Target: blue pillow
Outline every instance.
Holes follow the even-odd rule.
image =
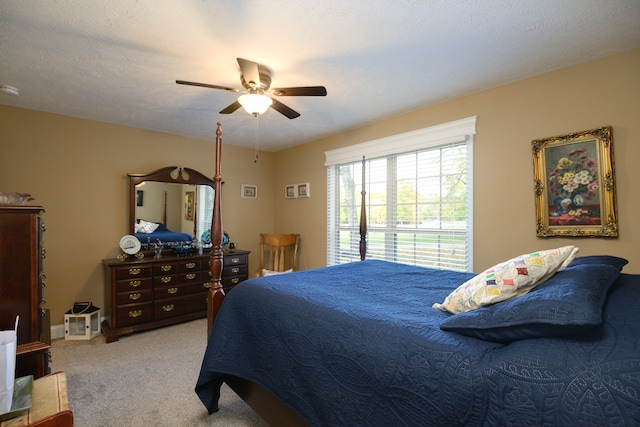
[[[617,265],[583,263],[573,264],[559,272],[524,295],[471,311],[452,315],[442,322],[440,328],[446,331],[450,331],[484,340],[505,343],[523,339],[570,335],[585,333],[602,324],[602,308],[606,298],[608,289],[619,276],[620,270]]]
[[[576,257],[570,264],[570,266],[574,266],[588,264],[604,264],[611,265],[617,267],[621,271],[626,264],[628,264],[628,260],[621,258],[613,256],[605,255],[596,255],[594,256],[588,256]]]

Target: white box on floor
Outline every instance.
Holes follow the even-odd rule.
[[[90,340],[101,333],[100,326],[100,308],[94,307],[94,311],[75,314],[69,311],[65,314],[65,340]]]

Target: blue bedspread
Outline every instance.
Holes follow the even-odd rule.
[[[193,238],[190,234],[181,232],[177,232],[166,230],[161,231],[156,231],[152,233],[135,233],[135,237],[143,244],[150,243],[154,243],[158,240],[163,243],[179,242],[183,242],[192,243]]]
[[[224,374],[230,374],[254,381],[269,390],[294,409],[313,426],[375,426],[622,425],[640,425],[640,276],[622,274],[612,287],[605,308],[605,324],[589,337],[525,339],[505,345],[442,331],[438,325],[450,315],[430,307],[473,274],[428,269],[372,260],[332,267],[248,280],[238,285],[225,299],[211,335],[195,390],[210,412],[215,411]]]

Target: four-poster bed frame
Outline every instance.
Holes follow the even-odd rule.
[[[361,261],[249,280],[235,289],[226,300],[220,280],[223,267],[220,171],[222,132],[220,123],[216,132],[216,168],[211,260],[212,285],[208,295],[209,340],[195,391],[211,414],[218,410],[220,387],[224,382],[272,426],[331,425],[489,425],[606,424],[615,419],[619,425],[638,425],[640,404],[634,379],[640,365],[636,300],[640,299],[640,275],[620,273],[627,260],[609,255],[579,257],[524,295],[489,306],[454,315],[429,307],[480,276],[473,273],[407,265],[383,260],[366,260],[365,172],[363,163],[360,251]],[[548,263],[559,266],[560,249],[516,257],[517,274],[525,277]]]
[[[215,149],[214,200],[211,233],[212,248],[210,253],[211,285],[208,293],[207,306],[207,337],[210,333],[225,296],[221,279],[223,267],[223,253],[222,249],[223,233],[221,202],[221,167],[222,129],[221,122],[217,122]],[[260,385],[238,377],[228,375],[225,379],[226,384],[257,413],[271,425],[284,426],[309,426],[306,422],[292,409]],[[363,156],[362,163],[362,169],[361,214],[359,226],[360,237],[359,246],[360,259],[364,261],[366,254],[366,242],[367,226],[366,221],[365,160]]]

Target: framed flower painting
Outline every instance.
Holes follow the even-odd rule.
[[[618,237],[618,223],[616,213],[616,199],[612,131],[611,126],[532,141],[534,168],[534,183],[536,207],[536,232],[538,237]]]

